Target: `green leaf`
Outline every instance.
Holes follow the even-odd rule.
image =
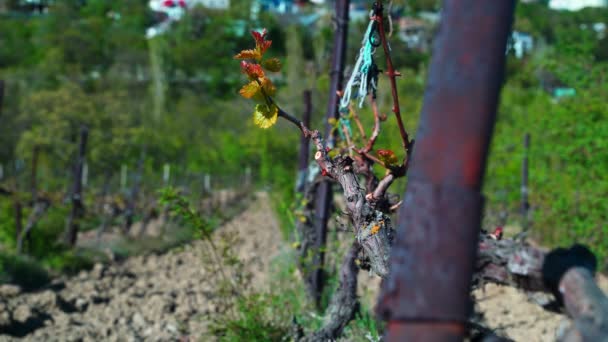
[[[276,123],[278,116],[278,107],[273,104],[269,105],[263,104],[258,104],[255,108],[254,115],[253,120],[254,118],[254,124],[259,127],[265,129],[271,127]]]
[[[272,72],[279,72],[281,69],[282,65],[280,60],[276,58],[271,58],[264,61],[263,62],[263,67],[268,70]]]

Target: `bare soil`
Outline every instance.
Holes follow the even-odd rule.
[[[76,277],[57,279],[50,288],[34,293],[21,293],[18,288],[7,286],[0,287],[0,341],[24,340],[29,341],[155,341],[198,340],[206,328],[205,315],[215,310],[209,300],[214,294],[214,286],[205,272],[201,252],[204,246],[200,240],[163,254],[131,257],[121,264],[107,265],[98,264],[89,272],[83,271]],[[245,211],[224,225],[219,230],[238,232],[241,238],[235,248],[248,269],[254,272],[253,286],[262,287],[272,259],[282,243],[279,225],[269,205],[268,195],[262,192],[256,194],[251,206]]]
[[[215,310],[208,299],[214,295],[214,286],[205,272],[201,252],[203,244],[197,241],[163,254],[131,257],[121,264],[105,265],[97,264],[90,272],[82,272],[76,277],[57,279],[52,287],[36,293],[21,293],[17,287],[0,286],[0,341],[24,340],[29,341],[153,341],[198,340],[206,328],[204,315]],[[489,284],[482,290],[475,291],[476,307],[490,328],[517,341],[555,341],[555,331],[567,320],[563,314],[545,310],[540,306],[549,299],[542,296],[532,296],[512,288]],[[261,192],[256,194],[249,208],[221,227],[221,231],[238,233],[240,240],[235,247],[240,257],[254,276],[252,281],[254,288],[263,289],[272,259],[278,255],[283,243],[278,222],[269,203],[268,194]],[[361,271],[359,278],[359,293],[365,306],[369,308],[374,307],[380,283],[380,279]],[[608,291],[608,281],[600,276],[599,281],[604,291]],[[149,231],[156,232],[154,224]]]

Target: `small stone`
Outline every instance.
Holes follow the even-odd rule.
[[[19,286],[10,284],[3,284],[5,285],[0,285],[0,298],[8,298],[17,296],[21,293],[21,289]]]
[[[0,326],[6,326],[10,324],[11,323],[11,319],[8,311],[6,307],[2,304],[0,304]]]
[[[139,327],[143,327],[146,323],[144,319],[140,313],[135,313],[132,317],[132,321],[134,326]]]
[[[141,278],[137,280],[134,286],[134,287],[141,288],[145,288],[147,287],[147,283],[145,278]]]
[[[75,305],[77,311],[83,312],[87,310],[89,302],[86,300],[82,298],[77,298],[74,305]]]
[[[48,311],[56,307],[57,303],[57,297],[56,293],[50,290],[46,290],[34,296],[31,300],[34,302],[34,306],[44,311]]]
[[[96,279],[101,279],[104,275],[106,270],[103,264],[99,263],[96,263],[93,268],[90,275]]]
[[[13,315],[13,319],[19,322],[24,323],[30,318],[32,317],[32,312],[28,306],[24,304],[20,305],[14,310]]]
[[[174,324],[170,323],[167,323],[165,327],[166,330],[171,333],[177,333],[177,328]]]

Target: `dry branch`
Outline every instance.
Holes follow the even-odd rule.
[[[580,245],[576,245],[569,249],[560,248],[547,253],[520,241],[508,239],[502,240],[494,240],[485,234],[480,236],[479,251],[476,266],[475,281],[477,286],[486,282],[493,282],[532,291],[539,291],[553,293],[558,301],[564,304],[567,312],[574,322],[572,328],[564,334],[563,341],[601,341],[608,340],[608,299],[596,284],[593,276],[597,264],[594,256],[587,248]]]
[[[43,198],[37,198],[32,211],[29,216],[25,228],[18,234],[17,247],[17,253],[22,253],[24,240],[29,238],[31,231],[36,224],[40,221],[50,206],[51,204],[50,200]]]
[[[353,159],[347,156],[340,155],[332,159],[329,155],[324,141],[319,132],[309,130],[301,121],[279,108],[279,115],[291,122],[299,128],[304,136],[310,138],[316,148],[315,160],[324,174],[334,179],[341,185],[346,202],[346,208],[352,223],[357,242],[362,246],[365,256],[369,259],[371,270],[379,276],[384,277],[388,274],[388,259],[394,231],[390,218],[386,213],[374,209],[374,204],[365,198],[365,190],[361,188],[353,167]]]

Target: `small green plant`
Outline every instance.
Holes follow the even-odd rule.
[[[186,198],[173,188],[166,188],[161,191],[161,203],[168,206],[171,215],[180,218],[184,224],[194,227],[205,245],[201,250],[206,272],[210,277],[216,288],[212,300],[215,311],[206,317],[210,322],[208,334],[222,341],[278,341],[288,334],[288,327],[283,318],[288,317],[291,311],[281,302],[283,297],[279,294],[273,293],[256,293],[250,287],[252,275],[245,267],[244,263],[239,259],[234,250],[239,238],[236,234],[222,231],[214,231],[212,224],[192,207]]]

